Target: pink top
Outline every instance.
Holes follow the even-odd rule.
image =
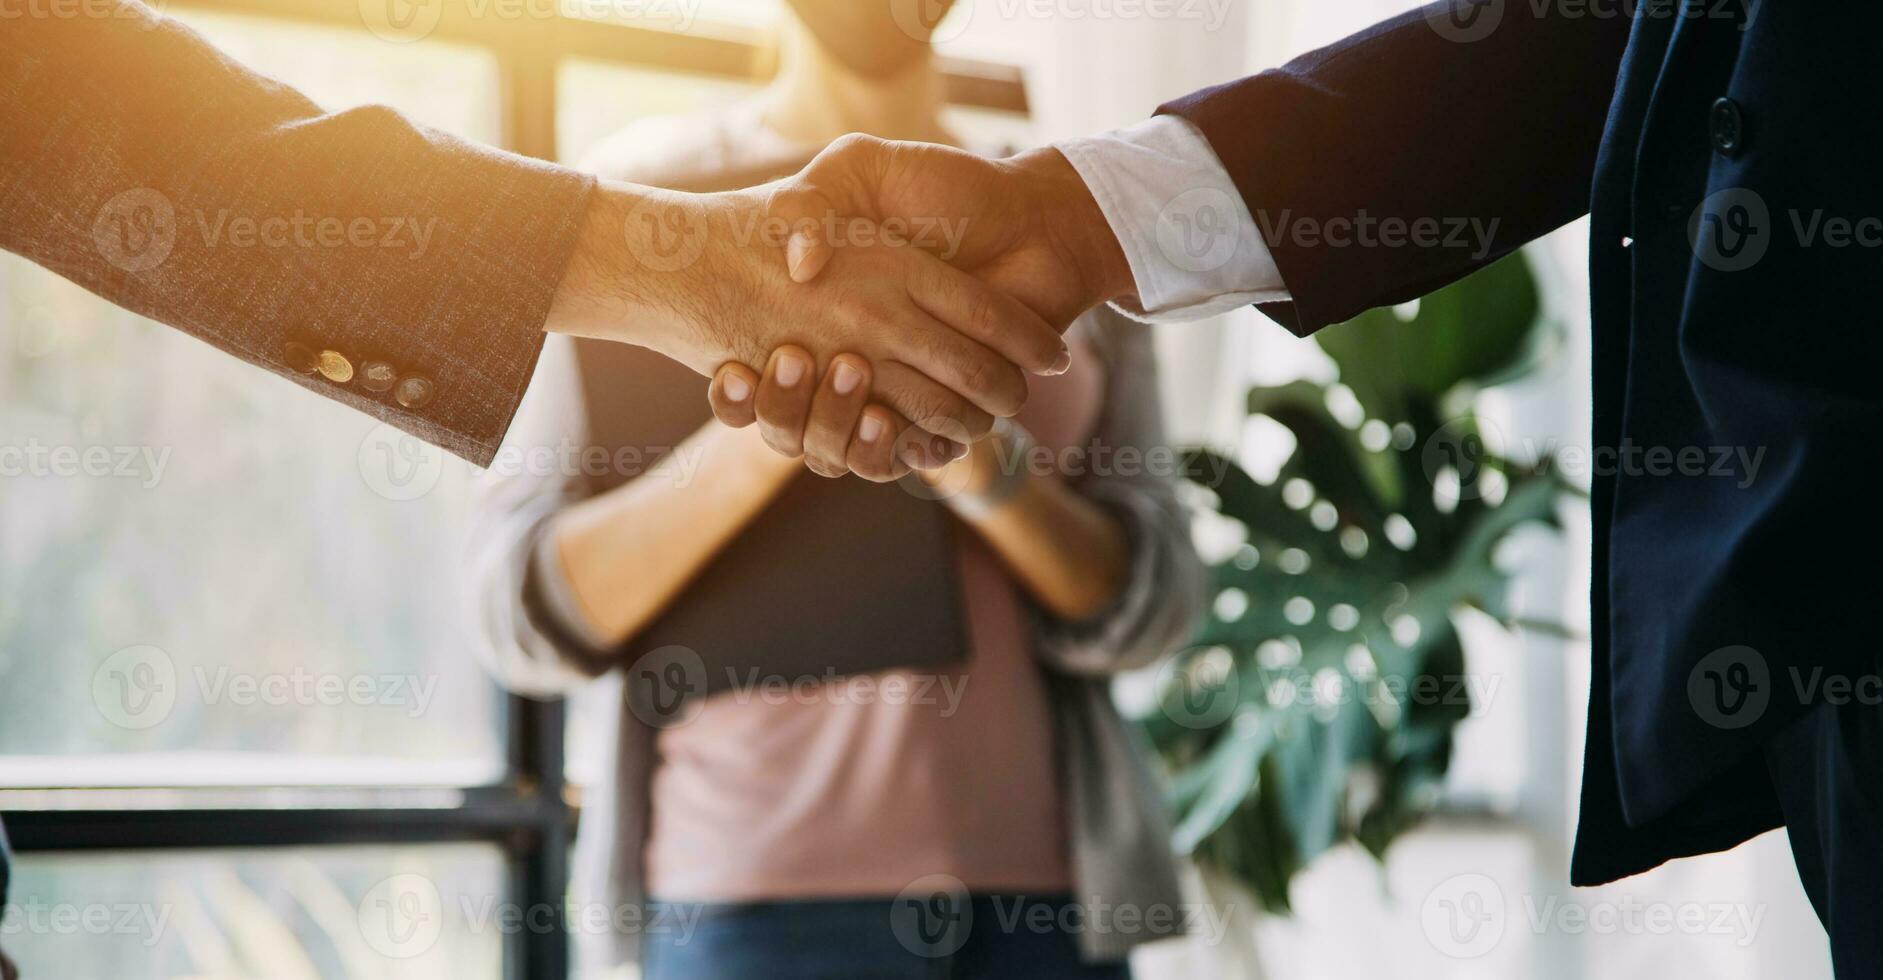
[[[893,895],[923,875],[948,873],[975,890],[1043,893],[1071,890],[1065,822],[1055,760],[1054,723],[1022,598],[995,554],[972,530],[961,527],[956,554],[969,639],[968,662],[955,671],[934,674],[897,670],[787,691],[716,694],[692,722],[658,732],[651,787],[652,817],[646,852],[648,894],[667,901],[725,901]],[[1033,378],[1033,394],[1019,421],[1043,447],[1060,449],[1090,439],[1106,387],[1102,365],[1082,338],[1073,337],[1075,370],[1055,378]],[[923,596],[883,596],[883,601],[925,601]]]

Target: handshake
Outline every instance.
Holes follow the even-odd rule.
[[[719,420],[738,428],[757,423],[769,445],[827,477],[853,472],[875,482],[945,465],[989,432],[996,418],[1015,415],[1028,396],[1027,374],[1062,374],[1071,364],[1063,333],[1085,310],[1134,290],[1126,256],[1085,184],[1059,151],[1044,148],[998,162],[942,146],[852,136],[836,142],[794,178],[753,190],[697,195],[603,182],[548,318],[550,331],[648,346],[713,379],[709,395]],[[945,226],[947,236],[891,233]]]

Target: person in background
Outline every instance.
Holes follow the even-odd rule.
[[[1163,440],[1150,338],[1138,325],[1104,309],[1080,318],[1068,335],[1074,370],[1034,382],[1027,410],[953,464],[909,486],[811,478],[755,429],[729,429],[710,420],[702,380],[646,351],[553,338],[506,447],[491,475],[473,530],[468,585],[479,644],[506,684],[529,695],[565,695],[658,649],[747,656],[755,665],[822,664],[816,685],[784,700],[737,688],[706,697],[679,723],[661,725],[623,696],[598,720],[613,751],[611,781],[588,792],[577,851],[578,901],[652,908],[645,930],[579,935],[584,967],[606,969],[639,957],[649,980],[725,977],[1126,977],[1128,949],[1172,933],[1180,896],[1160,798],[1136,741],[1109,700],[1110,675],[1154,662],[1186,638],[1201,603],[1202,575]],[[941,118],[944,85],[926,42],[899,31],[887,7],[840,0],[793,0],[777,81],[754,99],[705,115],[645,120],[603,143],[592,163],[601,174],[694,191],[743,186],[792,172],[832,139],[855,130],[952,143]],[[776,350],[758,399],[802,397],[863,407],[873,364],[844,354],[822,372],[806,351]],[[896,896],[940,881],[964,889],[966,929],[938,946],[897,920]],[[1044,905],[1053,927],[1003,926],[1005,912]],[[613,460],[608,466],[532,467],[530,460]],[[1147,465],[1117,465],[1111,452],[1135,447]],[[827,676],[834,662],[866,664],[864,672]]]

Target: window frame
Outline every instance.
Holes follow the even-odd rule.
[[[496,784],[458,787],[168,787],[164,788],[56,787],[0,790],[0,814],[17,854],[167,850],[216,850],[306,846],[486,843],[503,852],[511,900],[525,909],[551,908],[562,929],[517,931],[504,939],[504,975],[511,980],[561,980],[569,975],[570,955],[565,903],[569,882],[569,852],[580,810],[579,791],[565,778],[565,704],[507,695],[504,778]],[[440,22],[428,37],[480,48],[497,59],[504,149],[547,160],[557,159],[558,67],[571,58],[735,80],[765,81],[775,69],[775,56],[761,33],[732,26],[683,33],[561,16],[507,20],[478,18],[471,0],[444,0]],[[950,104],[1027,115],[1029,106],[1021,71],[1012,66],[944,56]],[[284,22],[363,29],[357,0],[183,0],[180,8]],[[270,802],[281,789],[293,789],[291,806]],[[230,801],[252,793],[253,805],[231,806]],[[429,796],[437,805],[413,805],[414,796]]]

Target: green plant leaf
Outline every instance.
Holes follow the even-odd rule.
[[[1200,863],[1244,882],[1271,912],[1287,911],[1289,882],[1313,858],[1348,838],[1379,856],[1434,805],[1451,761],[1454,728],[1470,712],[1463,647],[1451,616],[1466,605],[1509,620],[1507,575],[1495,562],[1498,545],[1515,527],[1532,522],[1557,527],[1556,502],[1565,489],[1544,460],[1534,467],[1515,466],[1467,442],[1477,426],[1465,398],[1490,380],[1535,364],[1537,293],[1526,264],[1513,257],[1426,298],[1408,324],[1391,311],[1373,311],[1318,337],[1370,419],[1394,433],[1385,450],[1372,451],[1330,411],[1327,388],[1307,382],[1251,390],[1247,407],[1287,428],[1297,445],[1271,485],[1221,458],[1199,450],[1185,457],[1189,473],[1215,494],[1218,510],[1247,529],[1247,545],[1211,573],[1215,602],[1186,657],[1221,647],[1235,663],[1237,708],[1222,724],[1201,729],[1177,723],[1165,709],[1141,722],[1173,772],[1174,844]],[[1463,448],[1472,448],[1471,471],[1487,466],[1504,476],[1504,491],[1496,500],[1456,493],[1441,506],[1434,479],[1464,467]],[[1305,481],[1315,493],[1305,502],[1294,481]]]

